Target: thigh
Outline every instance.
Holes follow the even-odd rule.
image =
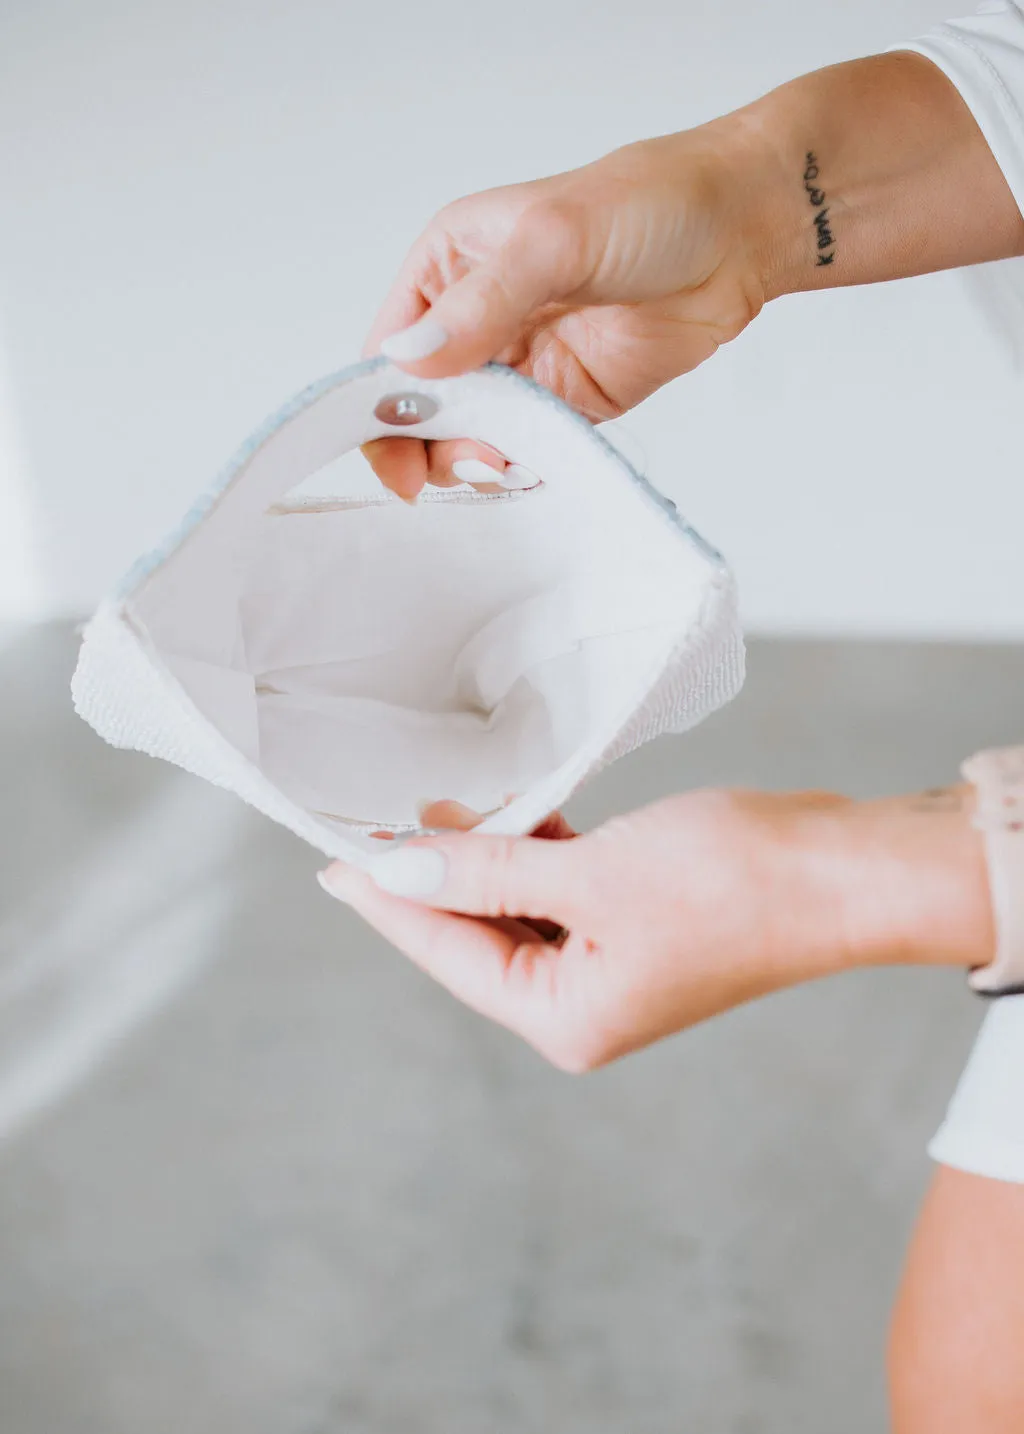
[[[890,1375],[894,1434],[1020,1434],[1024,1429],[1024,1185],[939,1165],[914,1235],[895,1311],[890,1342]]]

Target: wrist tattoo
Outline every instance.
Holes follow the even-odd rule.
[[[816,267],[821,267],[833,264],[836,252],[835,241],[831,226],[825,192],[818,186],[819,172],[817,157],[813,151],[807,151],[805,158],[805,169],[803,175],[803,182],[810,204],[816,210],[813,220],[817,236],[816,243],[817,250]]]
[[[931,788],[907,799],[911,810],[924,813],[944,813],[964,810],[966,798],[964,790],[957,787]]]

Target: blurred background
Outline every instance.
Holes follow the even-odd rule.
[[[515,1434],[546,1429],[593,1434],[853,1434],[884,1427],[882,1357],[887,1307],[927,1168],[923,1153],[981,1014],[954,975],[877,972],[780,996],[578,1082],[455,1005],[316,890],[317,855],[225,795],[158,763],[104,748],[68,709],[76,623],[133,558],[171,526],[249,430],[303,384],[351,360],[406,248],[436,207],[459,193],[574,166],[626,141],[699,123],[800,72],[907,39],[947,12],[940,0],[789,0],[789,4],[524,0],[511,7],[220,0],[0,0],[0,693],[0,1434]],[[623,421],[624,445],[736,567],[752,643],[750,681],[738,703],[691,736],[656,743],[609,772],[576,805],[582,822],[694,783],[821,785],[867,794],[944,782],[975,746],[1021,739],[1024,570],[1020,562],[1022,367],[998,320],[997,275],[950,275],[777,302],[733,345]]]

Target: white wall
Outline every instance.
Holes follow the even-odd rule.
[[[575,165],[629,139],[685,126],[740,103],[793,74],[910,36],[943,11],[942,0],[731,0],[514,0],[513,4],[234,0],[23,0],[0,9],[0,312],[29,469],[44,582],[37,613],[82,610],[182,509],[254,424],[303,383],[350,360],[406,246],[435,207],[457,193]],[[626,425],[647,451],[649,472],[738,567],[749,623],[763,629],[1023,635],[1024,385],[957,277],[939,276],[906,284],[781,301],[707,367],[654,399]]]
[[[34,619],[45,610],[49,597],[41,566],[37,529],[36,498],[30,489],[28,461],[18,423],[17,407],[11,387],[4,352],[0,348],[0,638],[5,624]]]

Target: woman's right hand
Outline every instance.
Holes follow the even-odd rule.
[[[695,367],[743,329],[759,311],[766,297],[758,244],[763,242],[763,226],[745,223],[780,165],[752,128],[735,116],[688,132],[633,144],[573,172],[464,197],[441,211],[414,245],[369,334],[366,353],[384,352],[410,374],[432,378],[456,375],[496,358],[540,382],[594,422],[618,416],[675,377]],[[453,462],[468,458],[485,463],[499,477],[505,465],[502,455],[466,440],[428,444],[400,437],[370,442],[364,451],[385,484],[410,501],[427,482],[451,483]],[[478,468],[473,481],[492,476]]]

